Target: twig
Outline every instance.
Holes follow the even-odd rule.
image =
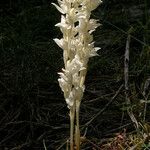
[[[128,123],[117,128],[110,130],[105,133],[105,136],[107,136],[111,134],[111,136],[113,132],[120,130],[127,127],[128,126],[132,125],[133,123],[134,122],[129,122],[131,123]]]
[[[44,138],[43,141],[44,150],[47,150]]]
[[[110,25],[114,27],[118,30],[127,35],[129,35],[130,34],[130,37],[135,40],[141,44],[145,46],[149,46],[149,45],[142,41],[138,39],[134,36],[129,33],[120,28],[108,21],[103,21]]]
[[[88,139],[85,140],[88,142],[93,146],[99,150],[100,150],[100,147]]]
[[[9,140],[18,133],[26,127],[26,125],[24,125],[24,126],[15,132],[10,135],[9,135],[4,139],[1,141],[0,140],[0,145],[3,145],[1,144]]]
[[[66,139],[65,142],[64,142],[55,150],[60,150],[68,141],[68,139]]]
[[[150,77],[145,81],[144,88],[144,89],[142,93],[143,96],[145,101],[144,108],[143,121],[144,123],[145,121],[147,108],[148,99],[150,91],[149,87],[150,89]]]
[[[118,95],[123,87],[123,83],[119,88],[115,94],[111,99],[105,106],[102,110],[101,110],[88,121],[84,126],[89,126],[89,124],[91,124],[99,115],[103,113],[106,109],[113,101]]]
[[[129,96],[129,82],[128,84],[129,76],[129,56],[130,42],[131,39],[130,30],[129,31],[126,43],[125,55],[124,62],[124,73],[125,87],[125,98],[127,105],[131,105],[131,102]],[[127,112],[130,117],[132,121],[133,122],[135,123],[137,130],[138,128],[138,123],[134,115],[131,107],[128,107],[127,110]]]

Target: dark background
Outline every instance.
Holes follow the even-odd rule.
[[[66,106],[64,98],[57,81],[58,77],[57,72],[60,72],[63,65],[62,50],[54,43],[53,38],[60,38],[62,35],[59,29],[53,25],[60,22],[60,14],[51,3],[56,1],[40,0],[2,0],[0,3],[0,77],[0,150],[44,150],[44,143],[48,150],[57,149],[69,138],[69,111]],[[102,26],[95,31],[94,35],[95,45],[101,47],[98,57],[90,58],[89,65],[86,81],[86,88],[81,107],[80,117],[81,133],[83,135],[86,127],[86,123],[105,107],[106,109],[89,124],[87,130],[87,138],[95,142],[100,142],[100,140],[112,136],[116,133],[126,128],[128,132],[133,131],[134,128],[126,112],[125,96],[124,91],[124,87],[120,90],[117,96],[108,107],[107,105],[118,90],[124,83],[124,57],[125,49],[128,33],[131,32],[129,73],[129,92],[133,110],[137,120],[142,122],[144,107],[140,102],[143,98],[142,94],[145,82],[150,76],[150,0],[103,0],[103,4],[94,11],[91,17],[100,20]],[[150,110],[148,105],[146,118],[146,122],[150,121]],[[91,149],[90,144],[84,146]]]

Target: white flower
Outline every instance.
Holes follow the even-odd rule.
[[[87,44],[91,43],[93,40],[93,35],[91,35],[88,31],[84,36],[84,43]]]
[[[63,39],[54,38],[56,39],[53,39],[59,47],[63,49],[67,49],[67,43],[68,45],[67,41],[62,38]]]
[[[77,88],[79,86],[80,78],[79,74],[77,73],[76,72],[73,76],[72,83],[75,88]]]
[[[62,14],[61,16],[61,22],[56,24],[55,26],[62,28],[69,29],[71,29],[71,25],[70,25],[66,23],[66,19]]]
[[[65,99],[68,106],[70,108],[81,101],[85,87],[84,86],[84,81],[86,73],[87,65],[89,58],[98,55],[97,52],[100,48],[98,47],[94,47],[93,36],[91,33],[100,25],[97,20],[93,19],[90,19],[91,11],[97,8],[98,6],[101,2],[101,0],[58,0],[58,5],[51,3],[62,13],[61,18],[61,22],[56,24],[55,26],[59,27],[63,35],[63,39],[59,39],[55,38],[54,40],[59,47],[63,49],[63,55],[65,67],[66,68],[62,69],[62,73],[57,73],[61,76],[58,80],[60,86],[64,94]]]
[[[80,18],[79,20],[79,24],[78,28],[79,32],[83,34],[87,32],[87,27],[88,23],[84,18]]]
[[[66,14],[68,10],[68,6],[67,3],[66,4],[64,0],[58,0],[59,6],[54,3],[51,4],[54,5],[57,9],[57,10],[63,14]]]
[[[60,78],[61,78],[67,82],[69,81],[68,77],[63,73],[61,72],[57,74],[61,75],[60,76]]]
[[[63,41],[65,40],[56,38],[54,39],[53,39],[60,48],[63,48],[64,42]]]
[[[68,83],[62,78],[60,78],[58,79],[59,83],[59,84],[63,92],[65,93],[69,91],[68,87]]]
[[[70,85],[69,82],[66,81],[62,78],[60,78],[58,79],[59,85],[60,86],[62,91],[63,91],[65,99],[68,98],[69,95],[71,91],[72,87],[71,83]]]
[[[73,23],[77,21],[77,17],[76,13],[77,15],[77,10],[75,8],[71,8],[68,13],[67,18],[71,23]]]
[[[66,98],[66,103],[67,103],[69,108],[73,106],[75,102],[75,91],[73,91],[75,90],[71,91],[68,98]]]
[[[94,30],[95,32],[95,30],[99,25],[100,27],[100,23],[96,23],[98,22],[98,20],[92,19],[89,20],[88,28],[90,35]]]
[[[80,73],[78,72],[85,69],[83,66],[83,64],[80,60],[78,55],[75,55],[75,57],[71,62],[69,61],[67,62],[67,66],[66,70],[67,70],[73,75],[76,73]]]
[[[96,47],[92,49],[90,53],[90,57],[96,56],[100,56],[97,54],[97,51],[101,49],[102,48]]]

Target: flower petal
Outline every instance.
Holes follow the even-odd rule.
[[[60,39],[57,38],[53,39],[60,48],[64,48],[63,47],[64,44],[63,39]]]
[[[56,3],[50,3],[53,5],[57,8],[57,10],[63,14],[65,14],[65,13],[62,8],[55,4]]]

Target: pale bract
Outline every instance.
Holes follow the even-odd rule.
[[[103,2],[100,0],[83,0],[82,5],[86,7],[87,7],[88,10],[91,11],[97,8],[100,4],[101,3]]]
[[[59,0],[58,1],[58,2],[60,6],[59,6],[54,3],[51,4],[54,5],[57,9],[57,10],[63,14],[66,14],[68,10],[66,3],[62,0],[63,1]]]

